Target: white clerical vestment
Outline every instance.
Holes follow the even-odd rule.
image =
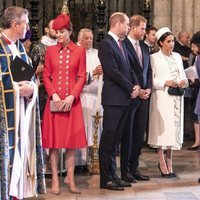
[[[96,106],[97,102],[97,97],[99,84],[103,84],[99,82],[99,76],[93,76],[93,71],[97,66],[101,65],[101,64],[98,57],[98,50],[93,48],[86,51],[86,64],[87,82],[83,89],[83,91],[81,95],[81,101],[82,105],[84,122],[86,135],[87,137],[88,146],[92,146],[93,144],[93,136],[95,131],[94,124],[94,119],[92,116],[96,114],[97,108]],[[88,161],[87,150],[88,149],[78,149],[77,152],[76,161],[76,165],[86,165]],[[100,119],[99,127],[98,132],[98,142],[99,142],[101,131],[102,133],[102,119]],[[99,115],[103,115],[103,110],[101,105],[99,111]],[[102,99],[98,99],[99,102]]]

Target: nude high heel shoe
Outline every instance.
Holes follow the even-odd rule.
[[[64,182],[69,188],[69,189],[72,194],[81,194],[81,191],[77,188],[75,184],[70,183],[70,181],[66,179],[65,178]]]
[[[59,195],[60,193],[59,180],[52,180],[52,184],[51,191],[52,194]]]

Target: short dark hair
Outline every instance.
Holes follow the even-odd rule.
[[[149,34],[151,32],[149,31],[153,31],[152,30],[157,32],[157,28],[155,27],[147,27],[146,30],[146,34]]]
[[[191,39],[191,43],[198,44],[200,44],[200,31],[197,32],[193,35]]]
[[[192,37],[190,41],[192,45],[192,43],[196,45],[197,45],[198,49],[198,52],[196,53],[200,54],[200,31],[196,32]]]
[[[161,36],[157,42],[157,43],[159,47],[163,47],[162,46],[160,43],[160,42],[164,42],[164,41],[169,35],[173,35],[172,34],[171,32],[167,32],[165,33]]]

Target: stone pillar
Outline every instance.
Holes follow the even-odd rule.
[[[184,4],[183,9],[184,9],[183,13],[183,17],[182,30],[185,30],[191,33],[191,35],[194,31],[194,1],[198,1],[196,0],[184,0]]]
[[[170,28],[171,28],[171,1],[169,0],[154,0],[153,5],[153,12],[152,17],[153,15],[152,23],[153,21],[153,26],[157,27],[158,29],[162,27],[166,26]]]
[[[171,30],[173,34],[173,35],[177,36],[180,31],[181,30],[182,30],[183,23],[183,19],[184,13],[183,4],[184,0],[173,0],[175,1],[171,1],[171,9],[172,7],[171,18],[172,19],[171,22],[172,22],[171,25]]]
[[[152,9],[153,17],[152,21],[154,26],[158,28],[160,28],[166,26],[170,28],[176,38],[178,34],[181,30],[185,30],[191,33],[191,35],[195,32],[199,31],[200,23],[200,19],[199,21],[200,15],[200,11],[199,13],[200,7],[200,0],[154,0]]]
[[[200,17],[200,0],[192,0],[194,1],[194,5],[193,10],[194,8],[193,13],[193,18],[194,22],[193,20],[194,29],[193,27],[194,32],[196,32],[200,30],[200,19],[199,21]]]

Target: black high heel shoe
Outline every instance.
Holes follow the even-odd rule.
[[[178,176],[176,174],[172,172],[173,173],[169,173],[172,178],[174,178]]]
[[[161,171],[160,164],[159,162],[158,167],[159,171],[160,169],[161,175],[163,178],[171,178],[171,175],[169,173],[165,174]]]
[[[196,145],[198,146],[192,146],[187,148],[187,150],[189,150],[194,151],[199,150],[200,146],[200,145]]]

